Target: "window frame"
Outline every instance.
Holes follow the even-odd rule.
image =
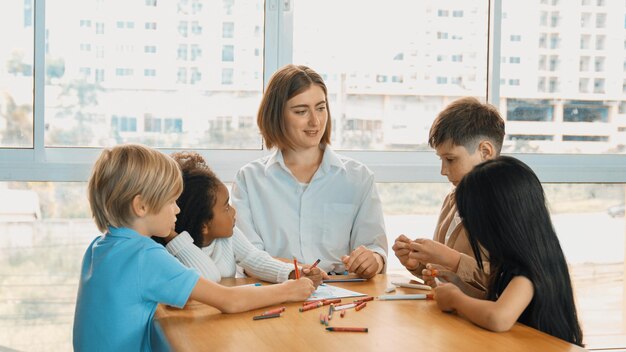
[[[45,0],[39,0],[35,2],[34,27],[34,49],[33,148],[0,148],[0,181],[36,181],[68,182],[88,180],[93,163],[103,148],[71,147],[46,147],[44,140],[45,123],[43,114],[45,86]],[[516,153],[515,156],[527,163],[534,169],[542,182],[569,183],[626,183],[626,155],[614,154],[538,154]],[[440,163],[434,152],[392,151],[353,151],[341,150],[342,154],[364,162],[375,174],[377,182],[403,182],[416,183],[445,182],[445,177],[440,175]],[[265,88],[271,76],[279,67],[292,62],[293,38],[293,8],[295,0],[266,0],[265,5],[265,38],[263,84]],[[500,73],[502,18],[502,0],[489,0],[488,64],[487,101],[497,107],[500,99]],[[260,146],[258,150],[234,150],[196,149],[208,160],[219,177],[226,182],[232,182],[237,171],[248,162],[272,152]],[[179,150],[162,148],[162,152],[169,153]]]

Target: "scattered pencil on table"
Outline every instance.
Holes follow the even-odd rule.
[[[299,270],[297,263],[297,260],[294,256],[293,261],[295,269],[295,277],[296,279],[300,279],[300,275]]]
[[[378,296],[378,300],[431,300],[434,298],[433,294],[407,294],[405,295],[384,295]]]
[[[346,310],[342,310],[340,314],[340,317],[343,318],[346,314],[347,311]]]
[[[365,308],[367,304],[366,302],[363,302],[359,304],[355,307],[355,311],[359,311],[364,308]]]
[[[369,296],[371,297],[366,297],[354,300],[353,303],[357,304],[363,302],[373,301],[374,299],[374,297],[373,297]]]
[[[311,266],[309,269],[313,269],[314,268],[320,263],[321,259],[317,259]]]
[[[334,310],[334,304],[331,303],[329,306],[328,320],[331,320],[332,319],[332,315]]]
[[[348,309],[356,307],[356,304],[352,303],[348,303],[350,304],[346,304],[339,306],[335,306],[334,310],[336,311]]]
[[[261,315],[271,315],[284,312],[286,309],[286,307],[282,306],[284,307],[281,307],[274,309],[263,312]]]
[[[322,302],[317,302],[312,304],[311,304],[303,306],[304,307],[299,308],[299,311],[302,312],[318,308],[322,306],[323,306]]]
[[[341,303],[342,300],[340,299],[325,299],[327,300],[323,300],[323,305],[328,305],[337,303]]]
[[[260,320],[265,319],[276,318],[281,316],[281,313],[275,313],[277,314],[261,315],[255,316],[254,315],[253,320]]]
[[[326,329],[327,331],[342,332],[368,332],[368,328],[356,327],[327,327]]]
[[[351,282],[363,282],[367,280],[363,278],[344,278],[342,279],[327,279],[322,281],[325,283],[332,283]]]
[[[419,289],[426,290],[432,290],[432,288],[430,286],[421,284],[417,284],[398,282],[390,282],[394,285],[398,287],[407,288]]]
[[[304,306],[312,304],[315,304],[319,302],[323,302],[325,300],[323,299],[319,299],[317,300],[306,301],[301,304]]]

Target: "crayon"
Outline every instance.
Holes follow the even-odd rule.
[[[392,284],[399,287],[408,288],[421,289],[425,290],[429,290],[433,289],[431,287],[427,285],[417,284],[406,283],[400,282],[392,282]]]
[[[365,302],[363,302],[361,303],[355,307],[355,311],[359,311],[364,308],[368,304]]]
[[[379,301],[380,300],[429,300],[433,299],[433,294],[407,294],[405,295],[384,295],[378,296]]]
[[[326,299],[322,301],[323,303],[323,305],[327,305],[331,304],[340,303],[341,301],[341,299]]]
[[[300,279],[300,275],[298,267],[296,258],[294,256],[293,261],[295,269],[295,276],[296,280],[299,279]]]
[[[327,327],[326,329],[327,331],[346,332],[368,332],[368,328],[354,327]]]
[[[262,315],[270,315],[284,312],[286,309],[286,307],[282,306],[284,307],[281,307],[266,311],[261,314]]]
[[[356,304],[352,303],[348,304],[347,304],[339,306],[335,306],[334,310],[337,311],[341,310],[348,309],[356,307]]]
[[[300,313],[301,312],[304,312],[310,310],[315,309],[322,306],[322,303],[320,302],[316,302],[318,303],[302,306],[304,307],[299,308]]]
[[[314,268],[320,263],[321,259],[317,259],[311,266],[309,269],[313,269]]]
[[[347,311],[346,310],[342,310],[340,314],[340,316],[342,319],[345,315]]]
[[[254,320],[268,319],[272,318],[276,318],[281,316],[281,313],[277,313],[277,314],[264,315],[254,316],[253,319]]]
[[[373,297],[369,296],[371,297],[366,297],[359,299],[354,300],[353,303],[358,303],[372,301],[374,300],[374,297]]]

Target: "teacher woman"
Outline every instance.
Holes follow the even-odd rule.
[[[290,261],[295,257],[300,263],[309,264],[320,258],[319,268],[331,274],[343,274],[346,270],[366,279],[384,271],[387,253],[387,245],[381,201],[376,189],[373,173],[362,163],[335,153],[330,147],[331,121],[326,86],[319,74],[305,66],[286,65],[273,75],[263,97],[258,113],[257,122],[268,149],[274,149],[272,154],[249,163],[239,170],[232,191],[233,202],[238,212],[236,224],[255,246],[278,258]]]

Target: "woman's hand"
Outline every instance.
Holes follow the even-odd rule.
[[[382,257],[377,253],[374,252],[363,246],[359,246],[348,256],[341,257],[347,271],[355,273],[360,277],[368,279],[374,276],[381,271],[384,264]]]

